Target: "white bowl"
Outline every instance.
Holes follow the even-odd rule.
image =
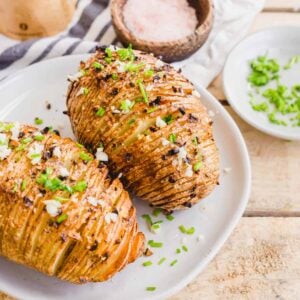
[[[266,114],[260,112],[254,111],[249,103],[249,91],[247,78],[250,70],[249,62],[258,56],[267,54],[269,58],[276,58],[279,62],[281,66],[285,65],[292,56],[296,55],[300,55],[300,27],[287,26],[283,27],[276,27],[256,32],[250,35],[240,42],[231,52],[226,61],[223,73],[223,88],[228,101],[237,114],[252,126],[264,132],[273,136],[289,140],[300,140],[300,127],[281,126],[270,123]],[[300,62],[288,70],[281,73],[281,80],[285,85],[290,86],[296,84],[300,84]]]

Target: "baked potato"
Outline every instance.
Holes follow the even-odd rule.
[[[143,250],[144,240],[143,234],[138,231],[134,207],[127,193],[118,179],[113,180],[109,177],[107,168],[104,164],[94,159],[82,146],[69,139],[61,138],[48,128],[40,131],[34,127],[22,125],[15,123],[0,123],[0,255],[21,264],[74,283],[96,282],[108,279],[138,257]]]
[[[120,176],[126,188],[147,201],[153,206],[159,207],[168,211],[190,207],[209,194],[218,183],[219,171],[219,156],[212,132],[212,122],[194,86],[180,72],[151,55],[129,48],[123,49],[111,47],[98,47],[96,53],[85,62],[81,62],[79,72],[69,77],[70,84],[67,95],[67,107],[73,130],[79,141],[92,151],[96,152],[99,148],[107,154],[109,158],[108,163],[112,176]]]

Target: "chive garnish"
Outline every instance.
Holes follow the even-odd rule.
[[[36,117],[34,120],[34,121],[36,125],[40,125],[43,124],[43,120],[40,118]]]
[[[81,181],[77,182],[73,187],[72,185],[72,190],[75,192],[81,192],[85,191],[87,187],[87,183],[84,181]]]
[[[97,110],[96,115],[97,116],[101,117],[104,116],[105,112],[105,108],[101,107]]]
[[[174,216],[170,214],[168,215],[166,215],[166,219],[170,221],[173,221],[174,220]]]
[[[59,224],[60,224],[68,218],[68,215],[66,214],[62,214],[59,216],[58,217],[56,222]]]
[[[202,161],[198,161],[195,165],[194,163],[193,169],[196,173],[199,169],[200,171],[200,169],[202,166]]]
[[[173,265],[177,264],[178,260],[176,259],[174,260],[170,263],[170,266],[175,266]]]
[[[146,91],[142,82],[142,80],[138,79],[137,82],[137,84],[142,95],[144,101],[147,105],[149,103],[148,98],[148,96]]]
[[[34,140],[39,141],[43,141],[45,137],[44,135],[40,134],[39,135],[35,135],[34,138]]]
[[[181,232],[185,234],[191,235],[195,232],[195,228],[193,227],[188,228],[188,229],[186,228],[182,225],[181,225],[178,227]]]
[[[59,196],[56,196],[55,195],[54,200],[58,201],[62,203],[67,202],[71,199]]]
[[[148,291],[155,291],[156,289],[156,287],[152,286],[150,286],[145,289]]]
[[[83,161],[88,162],[94,159],[88,154],[84,152],[80,152],[79,157],[80,155],[80,157]]]
[[[152,213],[153,216],[157,217],[162,211],[163,210],[159,208],[155,208]]]
[[[177,255],[178,254],[182,253],[181,252],[181,251],[178,247],[176,250]]]
[[[169,140],[171,143],[175,143],[176,141],[176,135],[173,133],[172,132],[169,136]]]
[[[150,216],[151,215],[145,214],[141,216],[143,217],[141,218],[145,219],[146,223],[148,224],[149,228],[152,226],[152,220]]]
[[[151,261],[147,261],[142,264],[144,267],[151,266],[152,264],[152,262]]]
[[[187,246],[183,245],[182,248],[183,251],[188,252],[188,250]]]
[[[158,107],[151,107],[153,108],[149,108],[147,111],[148,115],[149,114],[158,110],[160,108]]]
[[[166,258],[164,257],[162,258],[158,261],[158,265],[159,265],[163,264],[166,260]]]
[[[114,80],[118,80],[118,75],[115,73],[112,74],[112,79]]]
[[[149,78],[153,76],[154,72],[152,69],[148,69],[150,70],[145,70],[144,72],[144,76],[147,78]]]
[[[104,67],[102,64],[96,61],[93,63],[93,66],[95,69],[102,70]]]
[[[26,189],[27,185],[27,181],[24,179],[23,181],[22,179],[21,186],[21,191],[24,191]]]
[[[83,95],[87,95],[89,93],[89,89],[86,87],[84,87],[83,90]]]
[[[148,243],[148,245],[154,248],[159,248],[163,247],[163,243],[161,242],[156,242],[153,240],[149,240]]]
[[[168,125],[172,123],[173,122],[173,118],[172,115],[168,115],[162,118]]]

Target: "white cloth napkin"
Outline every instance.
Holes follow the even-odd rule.
[[[59,56],[92,52],[97,44],[103,45],[114,44],[119,44],[111,23],[109,4],[109,0],[79,0],[77,7],[76,12],[72,21],[68,28],[63,32],[55,36],[39,39],[33,39],[22,42],[10,39],[0,34],[0,79],[5,77],[24,67],[43,60]],[[214,0],[215,9],[214,16],[214,25],[208,39],[201,49],[188,59],[174,64],[175,66],[182,67],[184,73],[190,78],[206,87],[221,70],[227,55],[234,45],[246,34],[249,27],[254,18],[262,9],[264,4],[264,0]]]

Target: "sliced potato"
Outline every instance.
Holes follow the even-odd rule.
[[[142,233],[138,232],[135,210],[127,193],[118,179],[113,180],[109,177],[107,167],[96,160],[80,145],[68,139],[61,138],[46,127],[41,133],[36,127],[22,126],[16,123],[0,123],[0,255],[18,263],[31,267],[51,276],[55,276],[73,283],[95,282],[107,280],[129,263],[134,261],[143,251],[144,237]]]
[[[185,208],[191,206],[210,193],[218,182],[219,172],[219,156],[212,132],[212,122],[201,102],[200,96],[191,83],[171,66],[150,55],[129,49],[116,49],[110,48],[101,48],[86,62],[82,62],[79,73],[71,77],[67,100],[68,111],[74,132],[78,139],[91,150],[96,152],[100,147],[100,157],[105,152],[109,158],[108,163],[110,170],[114,176],[120,176],[127,188],[138,196],[148,201],[151,205],[170,210]]]

